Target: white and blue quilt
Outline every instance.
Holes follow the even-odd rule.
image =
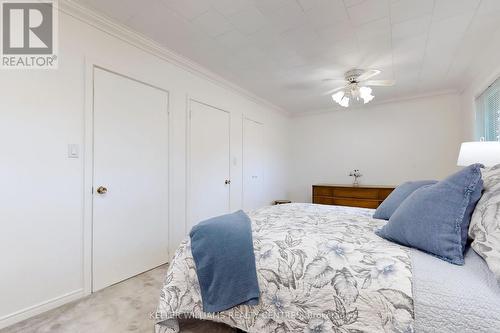
[[[390,242],[375,235],[374,231],[387,222],[371,218],[375,210],[356,208],[307,204],[289,204],[262,208],[248,213],[252,223],[253,244],[260,295],[258,305],[242,305],[217,313],[203,313],[202,300],[189,240],[185,240],[178,249],[169,267],[156,313],[155,332],[160,333],[179,332],[178,318],[195,318],[220,322],[247,332],[270,333],[303,332],[320,333],[434,332],[438,326],[440,332],[500,332],[500,291],[492,274],[488,275],[487,265],[476,255],[468,254],[465,266],[456,266],[409,248]],[[454,294],[462,306],[454,307]],[[474,305],[474,309],[466,308],[469,303]],[[464,302],[464,295],[470,298]],[[453,280],[447,282],[443,277]]]

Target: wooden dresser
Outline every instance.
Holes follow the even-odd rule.
[[[368,186],[362,185],[358,186],[346,185],[336,185],[321,184],[312,186],[312,193],[313,203],[319,204],[334,205],[370,208],[377,208],[381,203],[394,189],[394,187],[388,186]]]

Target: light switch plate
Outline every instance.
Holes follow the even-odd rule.
[[[77,144],[69,144],[68,147],[68,158],[79,158],[79,145]]]

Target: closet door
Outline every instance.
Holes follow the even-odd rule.
[[[98,290],[158,266],[168,261],[167,247],[168,231],[168,93],[164,91],[124,76],[96,68],[94,72],[94,156],[93,213],[93,291]]]
[[[190,104],[189,163],[188,218],[188,232],[192,226],[205,219],[230,212],[230,113],[220,109],[191,100]]]
[[[262,139],[263,133],[262,129],[263,125],[252,120],[244,118],[243,121],[243,177],[243,209],[249,210],[261,207],[266,204],[263,199],[263,144]]]

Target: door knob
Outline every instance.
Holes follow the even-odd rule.
[[[97,188],[96,192],[99,194],[103,194],[107,193],[107,188],[102,186],[101,186]]]
[[[232,183],[231,182],[230,180],[225,180],[225,184],[227,185]]]

